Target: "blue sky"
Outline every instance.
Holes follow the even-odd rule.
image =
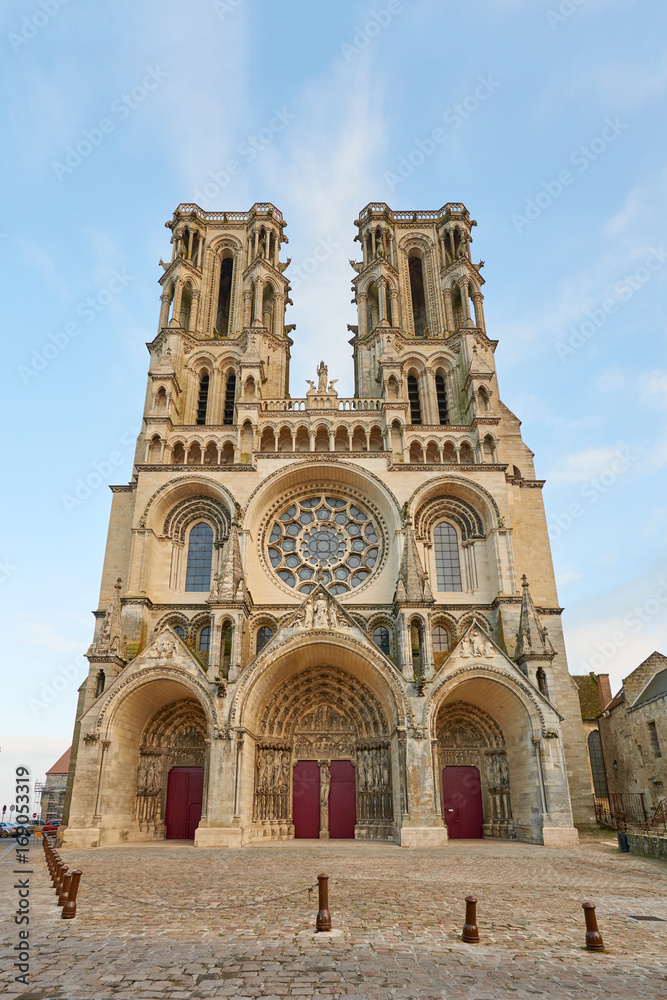
[[[111,496],[107,485],[128,481],[144,395],[148,342],[156,335],[159,259],[170,253],[165,221],[180,202],[198,199],[205,209],[247,210],[255,201],[272,200],[285,214],[293,272],[323,241],[325,260],[303,281],[294,280],[292,394],[300,395],[323,351],[343,394],[353,391],[347,323],[354,322],[348,259],[356,256],[353,221],[366,202],[380,199],[396,209],[431,209],[462,200],[476,220],[473,253],[485,261],[485,307],[489,336],[500,341],[496,355],[502,399],[521,419],[544,491],[572,672],[609,671],[614,686],[655,648],[667,653],[665,288],[667,272],[665,116],[667,10],[655,0],[466,0],[321,4],[259,0],[169,0],[86,5],[80,0],[7,1],[0,16],[5,208],[0,223],[6,365],[4,383],[5,438],[0,575],[5,641],[0,794],[6,797],[13,766],[28,761],[38,779],[69,744],[76,698],[96,608]],[[79,479],[94,484],[78,503],[72,502]]]

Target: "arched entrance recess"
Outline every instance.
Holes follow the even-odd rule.
[[[350,648],[352,641],[334,635],[328,640],[313,637],[286,644],[283,651],[268,649],[265,664],[256,666],[256,675],[237,710],[245,732],[253,735],[252,752],[244,753],[244,787],[252,786],[252,801],[244,826],[251,836],[287,839],[299,834],[300,815],[308,816],[309,837],[315,829],[320,837],[352,835],[356,838],[396,839],[397,833],[393,804],[399,801],[400,761],[396,731],[398,709],[392,686],[360,651]],[[302,801],[297,802],[295,831],[295,792],[311,796],[305,813]]]
[[[126,688],[113,692],[98,721],[102,750],[99,769],[98,802],[100,845],[127,840],[162,839],[167,835],[166,814],[170,773],[177,767],[203,774],[207,759],[206,739],[211,727],[205,690],[194,678],[174,680],[162,667],[145,671],[152,676],[128,678]],[[181,806],[190,814],[189,826],[193,826],[192,803],[187,796]],[[187,823],[179,826],[178,831],[192,835]],[[200,801],[205,813],[205,795]]]
[[[512,838],[541,843],[545,806],[545,775],[539,745],[544,725],[544,718],[533,695],[503,671],[481,667],[467,668],[446,678],[433,691],[425,709],[434,742],[434,777],[439,790],[441,814],[446,821],[442,774],[450,767],[474,768],[478,771],[483,815],[482,836]]]

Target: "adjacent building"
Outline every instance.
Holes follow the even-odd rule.
[[[202,846],[239,846],[260,839],[357,837],[413,845],[442,845],[454,837],[505,837],[554,846],[576,843],[576,825],[595,822],[577,686],[569,675],[539,479],[516,417],[501,401],[494,358],[497,343],[485,326],[482,266],[470,255],[474,222],[462,203],[431,211],[394,211],[381,202],[367,205],[355,222],[360,260],[351,261],[357,321],[348,327],[354,358],[354,396],[341,398],[325,359],[296,394],[289,378],[294,326],[284,322],[290,293],[284,217],[275,206],[263,202],[244,212],[209,212],[182,203],[169,222],[173,254],[163,266],[160,317],[150,356],[143,420],[131,482],[115,487],[89,676],[79,695],[64,843],[86,847],[132,839],[183,838]]]
[[[71,752],[71,746],[46,773],[46,779],[42,786],[41,793],[41,819],[45,821],[61,820],[65,799]]]

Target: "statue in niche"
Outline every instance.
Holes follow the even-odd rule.
[[[317,367],[318,383],[318,392],[322,393],[326,393],[327,389],[328,372],[328,368],[322,360]]]
[[[337,618],[336,609],[333,601],[330,601],[328,610],[329,626],[330,629],[334,630],[338,627],[338,623]]]
[[[472,238],[465,232],[462,232],[456,254],[456,259],[462,259],[467,257],[468,244],[472,242]]]
[[[476,631],[473,633],[472,640],[472,654],[475,656],[485,656],[485,642],[480,633]]]
[[[470,657],[471,653],[471,646],[470,639],[466,636],[462,638],[460,645],[460,653],[461,657],[466,658]]]
[[[302,623],[304,628],[307,630],[311,629],[313,626],[313,608],[312,603],[310,600],[305,604],[304,609]]]

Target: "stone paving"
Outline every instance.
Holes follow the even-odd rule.
[[[31,986],[16,985],[6,962],[0,980],[3,996],[25,1000],[161,1000],[313,997],[373,1000],[380,998],[495,1000],[502,998],[667,998],[667,864],[620,853],[610,835],[584,837],[580,849],[558,850],[508,842],[457,841],[443,849],[408,850],[389,845],[337,841],[258,845],[239,850],[199,849],[177,842],[61,852],[67,865],[84,870],[76,919],[61,921],[39,846],[32,846]],[[313,934],[318,894],[306,891],[322,870],[329,874],[333,934]],[[583,900],[594,901],[607,951],[595,955],[584,951]],[[460,940],[466,894],[477,895],[481,944],[468,946]],[[13,849],[3,841],[0,856],[4,912],[13,913],[17,894],[12,889]],[[16,928],[3,921],[3,956],[16,944]],[[635,921],[630,915],[662,917],[662,921]]]

